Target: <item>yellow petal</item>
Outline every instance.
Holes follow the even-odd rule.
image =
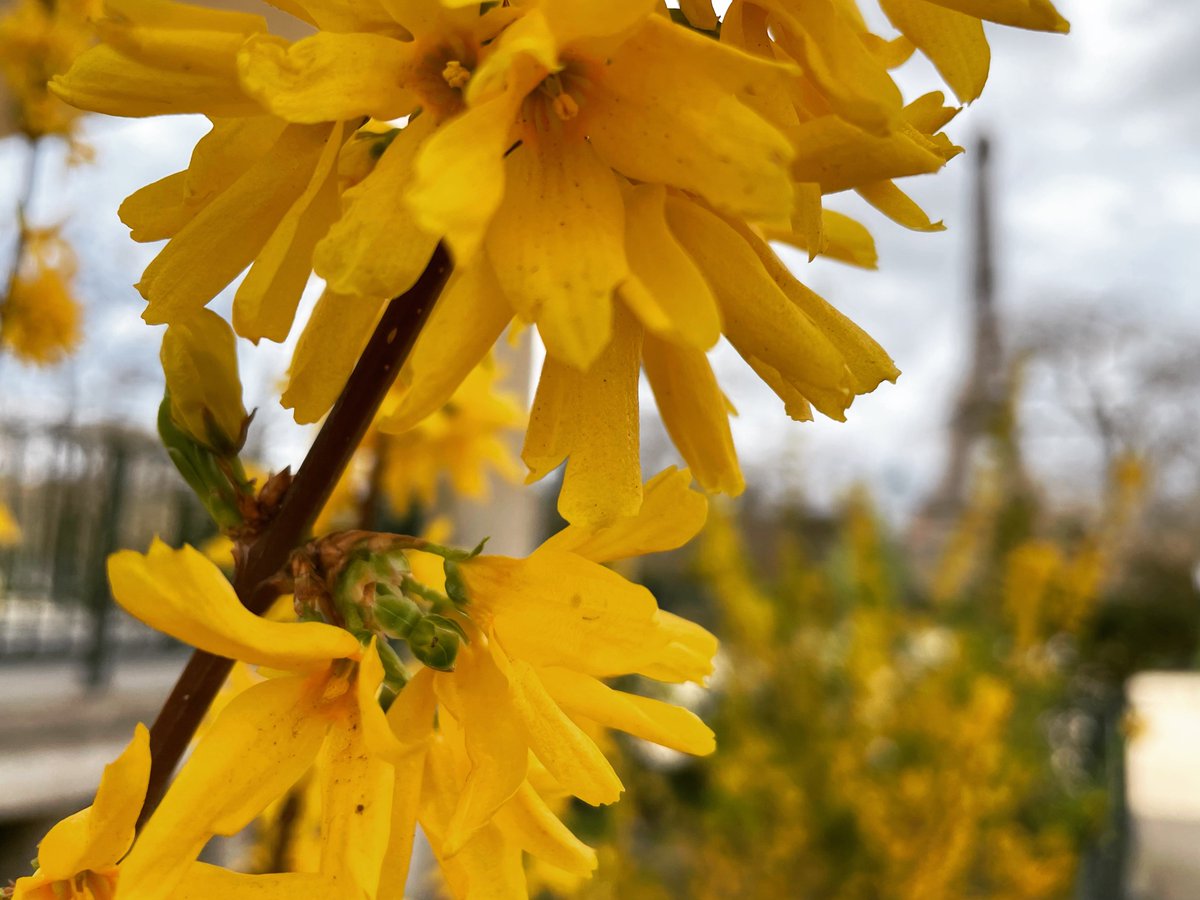
[[[970,15],[1000,24],[1029,29],[1065,33],[1069,31],[1070,25],[1057,11],[1049,0],[927,0],[932,3]]]
[[[293,873],[248,875],[198,861],[187,868],[180,882],[170,895],[171,900],[277,900],[294,900],[299,897],[338,897],[339,885],[325,875],[306,873]]]
[[[380,430],[389,433],[403,433],[442,407],[477,364],[486,356],[512,317],[512,312],[500,291],[491,267],[481,255],[466,266],[456,267],[449,283],[436,303],[399,377],[400,398],[394,410],[380,422]]]
[[[507,156],[506,195],[488,230],[486,246],[503,293],[525,321],[536,322],[549,355],[582,371],[594,363],[612,335],[612,294],[628,272],[624,249],[624,209],[615,175],[599,160],[588,142],[560,127],[527,139]]]
[[[260,683],[239,694],[219,714],[180,771],[156,812],[144,827],[133,849],[121,865],[121,895],[146,900],[166,899],[212,834],[237,834],[271,803],[287,792],[311,766],[325,738],[330,722],[320,710],[321,683],[302,677],[282,677]]]
[[[586,735],[562,711],[547,692],[536,672],[525,661],[513,660],[510,674],[513,699],[519,722],[524,728],[530,749],[565,791],[594,806],[617,802],[623,789],[620,779],[593,740]]]
[[[739,100],[740,93],[766,89],[783,77],[785,69],[653,17],[611,56],[604,71],[603,87],[587,95],[588,135],[602,159],[632,180],[671,185],[700,194],[717,207],[756,219],[787,220],[792,206],[792,187],[786,171],[794,149],[777,127]]]
[[[205,305],[255,259],[290,208],[311,182],[314,170],[329,142],[330,126],[294,126],[286,128],[270,151],[210,203],[174,237],[147,268],[137,288],[149,304],[142,318],[152,324],[160,324]]]
[[[810,318],[790,301],[769,276],[753,250],[728,223],[695,204],[673,198],[668,204],[668,219],[674,231],[703,270],[720,303],[727,337],[743,357],[756,357],[776,369],[824,413],[837,419],[852,400],[847,369],[840,353]]]
[[[567,666],[602,677],[628,673],[653,662],[670,638],[658,630],[656,601],[644,587],[630,583],[615,572],[573,554],[543,548],[524,560],[485,556],[461,564],[471,602],[493,615],[496,637],[508,655],[541,666]]]
[[[359,721],[361,725],[363,743],[370,754],[391,762],[404,754],[407,748],[397,739],[378,700],[379,688],[384,678],[384,669],[377,650],[378,637],[372,637],[362,656],[355,681],[355,690]]]
[[[698,481],[705,490],[736,496],[744,490],[745,484],[738,462],[729,425],[729,404],[720,388],[704,353],[693,348],[680,346],[646,335],[643,347],[643,364],[661,416],[669,435]]]
[[[331,407],[343,388],[382,313],[386,301],[357,296],[344,296],[327,290],[318,301],[309,320],[301,334],[292,357],[287,386],[281,398],[284,408],[293,409],[296,423],[309,424],[318,421]]]
[[[227,579],[217,566],[189,545],[177,551],[156,540],[147,555],[127,550],[111,555],[107,565],[114,598],[128,612],[158,630],[211,653],[277,669],[294,670],[318,668],[333,659],[358,656],[359,642],[347,631],[317,622],[275,622],[254,615],[242,606]]]
[[[470,770],[445,835],[444,854],[455,855],[473,833],[478,831],[517,790],[524,779],[528,757],[528,746],[519,729],[514,727],[517,716],[508,679],[496,664],[485,638],[479,634],[459,650],[455,673],[436,676],[435,686],[440,696],[448,698],[448,705],[462,724]]]
[[[392,765],[371,751],[361,712],[366,701],[362,704],[347,704],[344,716],[333,724],[318,759],[316,772],[321,794],[320,872],[333,878],[352,897],[375,897],[387,847],[394,779]],[[382,719],[382,712],[376,703],[374,707]],[[367,655],[363,666],[369,666]]]
[[[867,269],[875,269],[878,265],[878,256],[874,240],[864,225],[843,214],[826,208],[822,213],[822,233],[824,240],[822,253],[824,257]],[[769,239],[787,242],[802,248],[807,248],[807,241],[792,231],[781,232],[768,229],[765,234]]]
[[[597,867],[596,853],[573,834],[551,810],[529,783],[525,782],[517,793],[497,814],[495,821],[498,827],[530,854],[568,872],[585,877],[591,874]]]
[[[592,561],[601,563],[675,549],[683,545],[698,533],[703,526],[707,513],[707,500],[703,495],[691,489],[691,473],[671,467],[662,471],[645,483],[643,504],[637,514],[619,519],[609,526],[597,528],[569,525],[545,541],[538,550],[574,553]]]
[[[941,221],[933,222],[923,210],[906,194],[891,181],[881,181],[857,187],[857,192],[869,203],[897,223],[909,229],[925,232],[934,232],[946,230]]]
[[[797,308],[820,329],[841,355],[853,379],[852,387],[856,395],[871,392],[883,381],[895,382],[901,374],[883,348],[860,328],[796,279],[765,241],[744,229],[741,233],[775,283]]]
[[[238,58],[240,75],[247,91],[274,113],[287,121],[310,124],[369,116],[384,122],[410,114],[417,101],[403,86],[411,80],[414,61],[413,44],[370,33],[344,34],[321,32],[290,44],[271,35],[253,37],[244,44]]]
[[[700,625],[669,612],[660,610],[656,617],[655,625],[657,632],[665,638],[666,644],[653,662],[639,669],[638,674],[661,681],[676,683],[690,681],[701,684],[713,670],[713,661],[718,648],[717,638]]]
[[[314,268],[332,290],[342,294],[391,298],[409,290],[424,270],[437,243],[437,237],[421,230],[408,210],[396,202],[411,182],[413,161],[422,143],[432,130],[432,117],[421,115],[393,138],[372,172],[364,180],[344,194],[345,211],[316,248]]]
[[[809,422],[814,420],[811,403],[797,387],[781,375],[779,371],[755,357],[749,355],[745,360],[762,381],[784,402],[785,412],[794,421]]]
[[[945,105],[945,95],[939,91],[933,91],[919,97],[905,107],[904,114],[907,122],[923,134],[931,135],[939,131],[955,118],[960,110],[956,107]]]
[[[894,26],[913,42],[933,63],[961,102],[967,103],[979,97],[987,80],[990,64],[990,52],[981,20],[922,0],[881,0],[880,5]]]
[[[681,0],[680,7],[688,21],[694,27],[702,30],[711,31],[716,31],[720,22],[710,0]]]
[[[627,30],[654,13],[656,4],[653,0],[541,0],[538,7],[544,14],[554,34],[561,44],[565,45],[582,38],[608,36]]]
[[[638,382],[641,330],[627,311],[620,307],[615,311],[613,340],[585,374],[547,356],[533,404],[522,457],[530,469],[530,482],[542,477],[569,458],[558,503],[558,511],[568,522],[600,525],[637,512],[642,498],[639,454]]]
[[[116,116],[140,117],[172,114],[197,113],[213,116],[252,116],[262,112],[258,103],[243,92],[233,73],[223,74],[200,71],[173,71],[131,59],[110,46],[101,44],[86,51],[77,58],[69,71],[52,79],[49,84],[50,92],[74,107]]]
[[[848,123],[836,116],[825,115],[795,126],[790,133],[798,149],[798,154],[792,167],[792,174],[798,181],[818,183],[825,194],[836,192],[881,179],[937,172],[946,162],[948,157],[910,125],[902,123],[895,132],[885,137],[874,136]]]
[[[445,236],[459,265],[470,261],[482,243],[488,224],[505,194],[505,173],[504,154],[509,148],[516,113],[530,85],[511,80],[505,91],[455,117],[440,128],[426,141],[417,158],[414,182],[405,198],[417,219],[418,225],[430,234]]]
[[[261,338],[282,342],[289,333],[301,295],[311,274],[313,250],[337,215],[337,184],[336,163],[344,138],[343,124],[337,122],[332,128],[308,184],[280,220],[255,260],[235,295],[233,309],[233,324],[239,334],[257,343]]]
[[[773,31],[780,46],[803,67],[804,71],[820,89],[838,115],[874,134],[886,136],[898,122],[903,104],[900,92],[888,73],[883,62],[872,54],[860,38],[860,31],[846,14],[845,7],[833,0],[807,0],[803,3],[790,3],[785,0],[761,0],[760,4],[772,13]]]
[[[86,870],[102,870],[116,865],[133,843],[135,826],[143,804],[150,772],[149,732],[143,724],[137,724],[132,739],[120,756],[105,768],[93,804],[56,824],[39,843],[38,864],[41,874],[53,881],[69,879]]]
[[[587,718],[607,727],[616,729],[669,748],[696,755],[708,755],[716,749],[714,733],[690,711],[674,705],[612,689],[598,680],[566,669],[547,669],[542,672],[543,682],[556,702],[570,714]]]
[[[665,189],[660,185],[640,185],[625,191],[625,248],[633,278],[621,286],[620,295],[648,330],[664,338],[681,342],[703,351],[712,347],[720,337],[721,325],[717,304],[704,278],[670,231],[665,220]]]
[[[387,713],[388,723],[405,750],[403,754],[391,760],[394,767],[394,780],[388,845],[378,891],[379,900],[403,900],[409,869],[422,790],[427,748],[433,735],[436,698],[433,689],[433,670],[424,667],[409,682],[393,702]]]

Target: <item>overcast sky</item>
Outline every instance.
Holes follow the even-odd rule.
[[[1058,5],[1075,26],[1069,38],[992,28],[993,72],[984,96],[949,128],[952,138],[969,147],[985,129],[994,139],[999,298],[1012,344],[1047,319],[1111,322],[1166,357],[1195,347],[1200,225],[1200,36],[1200,5],[1192,0],[1064,0]],[[935,235],[908,233],[845,196],[830,199],[829,206],[862,216],[877,236],[881,271],[861,272],[833,263],[788,256],[802,279],[879,338],[904,372],[900,380],[856,401],[846,424],[823,421],[804,425],[786,422],[780,405],[727,348],[717,352],[720,378],[741,413],[734,432],[753,481],[766,485],[780,472],[818,501],[828,502],[857,480],[869,481],[889,509],[902,512],[917,503],[937,473],[944,447],[944,428],[966,360],[970,161],[961,156],[939,175],[908,180],[904,186],[950,229]],[[84,419],[115,416],[151,425],[158,389],[143,386],[154,374],[159,332],[140,323],[141,301],[131,287],[155,248],[133,244],[114,213],[121,199],[137,187],[182,167],[206,123],[200,118],[143,121],[92,119],[85,132],[96,150],[96,165],[68,171],[53,153],[45,161],[35,217],[41,222],[67,218],[82,259],[80,288],[88,307],[88,345],[78,359],[57,375],[21,371],[10,358],[0,362],[0,417],[33,407],[44,416],[59,417],[71,402]],[[1026,419],[1029,455],[1045,472],[1070,474],[1085,486],[1095,476],[1093,445],[1062,420],[1049,384],[1033,380]],[[287,360],[279,348],[258,349],[247,377],[260,405]],[[299,449],[283,412],[259,416],[277,451],[270,461],[284,465]],[[12,209],[21,147],[0,140],[0,205]],[[909,99],[937,86],[932,69],[918,59],[899,71]],[[1125,384],[1119,353],[1098,363],[1106,395],[1119,396]],[[1166,412],[1195,418],[1200,411],[1194,399],[1190,408]],[[11,246],[11,224],[0,222],[0,239]]]

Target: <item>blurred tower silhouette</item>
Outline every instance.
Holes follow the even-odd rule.
[[[919,514],[917,529],[939,531],[938,525],[954,519],[967,503],[975,466],[980,456],[988,453],[996,464],[1005,492],[1014,498],[1027,492],[1027,484],[1012,410],[1017,379],[1012,362],[1005,357],[996,302],[995,245],[990,164],[992,144],[986,135],[977,140],[974,156],[974,190],[972,212],[972,236],[973,270],[971,282],[972,344],[968,373],[949,424],[948,454],[942,477]]]

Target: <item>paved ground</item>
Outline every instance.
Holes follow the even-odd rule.
[[[181,656],[118,664],[109,689],[91,694],[81,685],[79,667],[65,664],[0,665],[0,806],[0,822],[17,820],[88,803],[95,789],[100,772],[128,741],[137,721],[151,722],[186,659]]]

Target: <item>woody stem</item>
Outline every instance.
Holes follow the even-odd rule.
[[[390,301],[366,347],[298,471],[276,513],[244,555],[233,580],[240,601],[255,614],[263,614],[278,593],[267,584],[307,534],[362,439],[405,360],[453,268],[445,248],[439,244],[414,287]],[[175,768],[234,663],[230,660],[197,650],[185,667],[150,731],[152,769],[140,821],[145,822],[160,802]]]

